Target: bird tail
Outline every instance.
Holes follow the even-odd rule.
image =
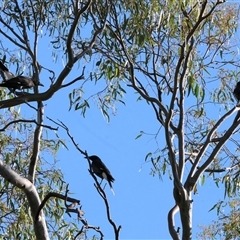
[[[112,187],[110,188],[114,196],[115,196],[115,193],[113,188]]]
[[[115,194],[115,193],[111,183],[111,181],[108,181],[110,188],[113,194],[114,196]]]
[[[8,70],[4,64],[0,61],[0,69],[3,71],[8,71]]]

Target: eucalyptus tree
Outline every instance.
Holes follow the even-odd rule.
[[[192,239],[192,219],[193,193],[197,192],[197,185],[199,181],[203,184],[207,177],[213,178],[217,185],[222,180],[226,187],[226,194],[233,195],[239,187],[239,158],[237,153],[239,149],[239,106],[233,96],[233,91],[238,81],[239,70],[238,41],[236,33],[238,22],[238,5],[220,0],[214,1],[140,1],[116,1],[109,8],[109,15],[105,23],[106,27],[93,48],[98,53],[98,60],[96,64],[98,71],[93,74],[97,82],[104,78],[108,80],[108,93],[102,102],[102,109],[105,114],[115,100],[120,100],[124,92],[128,93],[131,89],[138,94],[138,100],[145,100],[154,111],[160,129],[156,134],[157,141],[162,143],[155,152],[146,154],[146,160],[151,160],[153,167],[153,173],[164,174],[168,171],[173,183],[173,196],[176,204],[169,210],[168,219],[169,232],[173,239]],[[97,25],[106,11],[105,7],[99,3],[95,12],[91,14],[93,22]],[[175,218],[179,211],[183,230],[179,231],[180,227],[175,225]],[[218,173],[225,173],[223,177]],[[166,137],[163,143],[162,136]]]
[[[87,238],[86,231],[91,228],[98,233],[102,240],[103,234],[100,228],[90,225],[83,217],[83,211],[78,206],[81,201],[68,196],[69,189],[64,180],[63,174],[56,166],[56,156],[60,146],[67,147],[62,139],[58,136],[47,132],[57,132],[59,125],[63,128],[64,124],[52,120],[50,125],[46,124],[44,113],[44,101],[53,99],[55,93],[64,88],[68,88],[73,84],[84,79],[84,64],[71,80],[65,80],[76,63],[80,64],[88,57],[97,36],[101,34],[104,28],[104,21],[98,29],[89,32],[88,41],[84,48],[79,48],[81,35],[79,30],[88,23],[88,15],[95,3],[91,1],[37,1],[33,0],[11,1],[6,0],[1,2],[0,31],[0,48],[2,87],[6,86],[8,88],[1,88],[0,107],[2,112],[0,121],[1,127],[1,140],[0,179],[1,199],[0,210],[1,214],[0,221],[1,239],[33,239],[33,230],[37,239],[78,239]],[[7,69],[17,76],[21,76],[24,72],[25,80],[28,76],[33,81],[34,89],[29,91],[21,91],[21,87],[17,85],[16,90],[11,92],[12,85],[7,82],[12,81],[4,78]],[[67,213],[76,214],[79,224],[67,221],[62,216]],[[96,184],[107,207],[107,197],[95,178]],[[64,66],[59,72],[55,64],[59,58],[65,62]],[[109,216],[111,223],[115,228],[116,238],[117,240],[119,231]],[[41,81],[45,84],[46,90],[36,87]],[[50,68],[47,64],[47,59],[51,59],[54,63]],[[22,108],[27,114],[21,115]]]
[[[240,215],[239,217],[240,205],[239,195],[238,193],[238,197],[232,199],[226,203],[225,201],[220,201],[213,207],[217,209],[217,213],[218,217],[217,220],[213,221],[209,226],[203,225],[205,226],[201,226],[202,230],[202,232],[197,235],[198,239],[227,239],[231,240],[235,239],[237,240],[239,238],[240,230]],[[227,209],[229,207],[230,211]]]

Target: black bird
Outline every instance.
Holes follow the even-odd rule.
[[[37,83],[32,79],[28,77],[19,75],[17,76],[16,76],[9,71],[2,63],[0,60],[0,70],[4,80],[1,84],[0,82],[0,87],[6,87],[10,89],[11,90],[12,88],[15,92],[16,89],[20,89],[19,90],[31,88],[38,85],[42,86],[44,85],[39,82]]]
[[[239,81],[236,85],[236,86],[233,92],[234,95],[237,100],[240,101],[240,83]]]
[[[109,170],[106,166],[101,160],[98,156],[94,155],[90,156],[88,156],[88,160],[89,159],[92,161],[91,166],[92,171],[99,177],[107,180],[111,189],[114,195],[114,193],[113,188],[111,182],[114,182],[115,179],[114,179]],[[87,158],[86,156],[85,158]]]

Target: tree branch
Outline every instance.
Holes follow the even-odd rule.
[[[38,124],[34,132],[33,146],[32,155],[30,161],[28,175],[28,179],[33,183],[34,183],[36,170],[38,158],[39,156],[41,138],[42,134],[43,117],[44,115],[43,104],[40,100],[40,102],[38,102],[38,112],[37,120]]]
[[[190,185],[187,187],[193,187],[195,184],[196,183],[192,183],[190,184],[190,179],[193,177],[194,173],[195,172],[199,162],[202,158],[208,147],[211,142],[212,138],[214,134],[223,122],[233,114],[234,112],[239,110],[239,107],[235,107],[232,109],[220,118],[210,131],[208,134],[205,142],[201,148],[197,156],[189,173],[187,179],[185,183],[185,185],[186,187],[189,183]]]
[[[34,219],[35,216],[38,208],[40,205],[40,200],[37,192],[35,187],[28,179],[24,178],[19,175],[8,166],[5,164],[0,160],[0,175],[9,182],[20,189],[24,191],[24,192],[27,197],[29,205],[31,209],[32,218]],[[37,222],[33,221],[34,223],[34,229],[36,236],[37,239],[45,240],[49,240],[48,231],[46,226],[44,214],[42,212]]]
[[[0,131],[1,132],[5,131],[10,125],[22,122],[29,123],[34,123],[39,126],[41,126],[47,128],[51,130],[56,130],[54,131],[58,130],[58,128],[54,128],[50,126],[46,125],[39,125],[36,120],[32,120],[18,119],[20,120],[15,120],[10,122],[6,125],[4,126],[6,127],[1,128]]]
[[[221,149],[225,143],[231,136],[236,128],[239,126],[240,122],[239,118],[238,120],[234,119],[233,123],[231,126],[225,133],[212,152],[208,158],[199,169],[198,168],[196,172],[191,178],[190,173],[186,181],[186,183],[190,189],[194,188],[194,186],[197,182],[200,176],[207,168],[212,162]],[[215,131],[223,121],[230,116],[236,111],[239,110],[239,107],[236,107],[234,108],[228,112],[218,121],[213,129],[215,128]],[[211,136],[213,135],[209,133],[208,138],[207,136],[208,141],[211,141]],[[201,148],[200,153],[202,150]]]
[[[37,221],[40,213],[44,206],[51,197],[57,198],[61,199],[65,201],[66,211],[66,213],[68,208],[71,209],[77,205],[80,205],[80,200],[79,200],[72,198],[68,197],[65,195],[60,194],[55,192],[51,192],[46,195],[38,208],[34,219],[36,220],[34,221]],[[68,204],[67,206],[66,201],[73,203],[69,205]],[[67,193],[67,190],[66,191]]]
[[[121,225],[117,227],[115,223],[111,218],[110,211],[110,207],[105,192],[98,181],[95,175],[92,171],[90,160],[89,160],[87,152],[80,149],[78,145],[75,141],[68,128],[64,123],[58,120],[61,124],[60,124],[48,117],[47,117],[48,119],[64,129],[67,133],[67,134],[78,151],[86,157],[88,161],[89,167],[89,172],[95,182],[95,186],[99,194],[102,198],[105,204],[106,209],[107,213],[107,217],[109,222],[113,227],[115,235],[115,239],[118,240],[121,228]]]
[[[176,205],[169,211],[168,216],[168,226],[169,232],[173,240],[180,240],[179,234],[178,233],[175,229],[175,225],[174,218],[175,214],[179,211],[179,207]]]
[[[67,87],[80,80],[84,79],[84,75],[85,67],[84,65],[82,72],[82,74],[81,75],[70,82],[66,84],[64,84],[60,87],[63,88]]]

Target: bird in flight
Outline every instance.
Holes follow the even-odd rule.
[[[236,86],[233,92],[234,95],[238,102],[239,100],[240,102],[240,83],[239,81],[236,85]]]
[[[111,190],[115,195],[112,185],[112,181],[113,183],[115,179],[114,179],[109,170],[106,166],[101,160],[98,156],[94,155],[90,156],[88,156],[88,160],[89,159],[92,161],[91,166],[91,168],[94,174],[95,174],[102,179],[104,179],[108,181]],[[87,158],[86,156],[85,158]]]
[[[8,69],[0,60],[0,71],[2,76],[4,80],[1,84],[0,82],[0,87],[7,87],[10,91],[11,92],[16,90],[17,89],[21,90],[23,89],[27,89],[31,88],[35,86],[45,86],[39,82],[37,83],[32,79],[28,77],[19,75],[16,76],[8,70]]]

